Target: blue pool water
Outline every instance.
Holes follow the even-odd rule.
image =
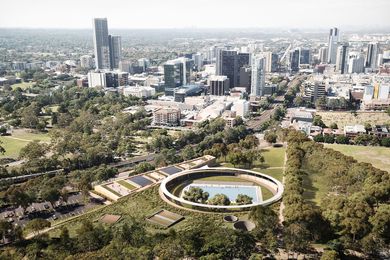
[[[202,189],[204,191],[209,193],[209,198],[213,197],[217,194],[224,194],[228,197],[230,201],[235,201],[237,197],[239,194],[243,194],[248,196],[252,198],[252,202],[255,203],[259,202],[259,197],[258,192],[260,192],[259,188],[256,186],[233,185],[229,185],[209,184],[190,184],[184,189],[186,190],[190,188],[191,187],[198,187]]]

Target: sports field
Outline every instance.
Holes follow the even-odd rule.
[[[351,156],[357,160],[357,161],[362,162],[370,163],[376,168],[390,172],[390,148],[383,147],[369,146],[344,145],[338,144],[325,144],[325,147],[331,148],[337,151],[339,151],[346,155]]]

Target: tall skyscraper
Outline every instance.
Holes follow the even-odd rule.
[[[249,65],[250,57],[250,53],[238,53],[234,50],[222,49],[217,49],[216,66],[216,75],[226,75],[229,79],[230,88],[232,88],[239,85],[240,79],[240,68]]]
[[[348,69],[348,57],[349,59],[348,52],[348,43],[344,43],[337,48],[336,63],[336,71],[337,71],[342,74],[343,74],[347,73]]]
[[[262,52],[262,54],[265,58],[265,63],[266,63],[265,67],[265,71],[269,73],[271,72],[275,72],[277,70],[278,64],[278,56],[276,53],[268,52]]]
[[[319,49],[319,53],[318,58],[321,63],[327,63],[328,57],[328,48],[326,47],[322,47]]]
[[[300,53],[300,49],[298,48],[296,49],[291,51],[290,54],[290,68],[291,72],[295,72],[299,71],[299,67]]]
[[[262,56],[256,56],[252,58],[251,68],[252,66],[251,86],[251,96],[260,96],[264,95],[265,81],[265,58]]]
[[[349,60],[348,69],[348,73],[363,73],[364,71],[364,64],[365,66],[364,58],[361,56],[354,56],[356,57],[351,57]]]
[[[96,18],[93,20],[94,32],[94,39],[95,61],[95,65],[96,69],[110,69],[110,56],[109,43],[108,30],[107,19],[105,18]]]
[[[370,42],[368,46],[366,56],[365,66],[368,68],[374,69],[377,68],[378,60],[379,49],[379,45],[378,42]]]
[[[299,48],[299,65],[304,64],[308,64],[306,65],[310,64],[310,51],[309,49]]]
[[[110,68],[113,69],[118,69],[119,67],[119,63],[121,59],[121,38],[122,37],[118,36],[109,35],[109,43],[110,61]]]
[[[328,63],[331,64],[335,64],[336,62],[337,51],[338,43],[340,40],[340,30],[339,32],[338,28],[333,28],[331,29],[330,29],[328,45]]]

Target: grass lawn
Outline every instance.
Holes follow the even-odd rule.
[[[253,183],[244,179],[238,178],[240,177],[228,176],[211,176],[213,177],[208,177],[197,179],[197,181],[213,181],[230,182],[246,182]]]
[[[280,181],[282,181],[283,175],[283,169],[281,168],[264,169],[254,168],[256,169],[252,169],[261,173],[263,173],[275,178],[276,179]]]
[[[0,158],[6,158],[4,157],[13,158],[18,158],[19,154],[21,149],[29,143],[29,141],[25,141],[14,139],[4,136],[0,136],[0,141],[2,142],[1,146],[2,145],[6,151],[5,154],[1,155],[0,154]]]
[[[328,194],[329,188],[326,183],[328,183],[323,174],[311,171],[306,171],[307,174],[303,177],[303,187],[305,191],[304,190],[303,196],[304,198],[313,202],[319,205],[320,202],[322,198]]]
[[[223,220],[223,213],[218,213],[208,214],[204,213],[200,213],[183,210],[173,207],[162,201],[158,194],[158,186],[156,186],[145,190],[125,197],[110,205],[101,207],[101,208],[85,214],[75,219],[70,220],[64,225],[69,229],[71,236],[75,235],[76,230],[79,228],[83,219],[87,219],[97,224],[99,220],[103,215],[108,214],[121,215],[122,217],[120,221],[114,224],[104,224],[114,228],[120,226],[125,223],[131,224],[134,220],[142,223],[148,231],[153,233],[160,232],[166,232],[168,231],[164,228],[148,222],[144,219],[157,211],[164,209],[184,216],[186,218],[169,229],[181,230],[185,230],[192,227],[195,222],[203,222],[211,221],[219,225],[229,227]],[[48,233],[53,236],[58,236],[60,231],[58,227]],[[235,213],[240,219],[246,218],[248,213],[239,213]]]
[[[20,89],[24,90],[33,86],[36,83],[27,82],[23,82],[21,83],[15,84],[11,86],[13,90],[17,89],[18,88],[22,88]]]
[[[262,150],[262,154],[264,158],[264,162],[262,166],[262,168],[269,167],[283,167],[284,163],[284,158],[286,149],[283,147],[273,147],[271,148]]]
[[[264,201],[274,196],[274,195],[271,191],[264,187],[261,187],[262,196],[263,200]]]
[[[384,112],[380,112],[364,111],[358,112],[355,114],[350,112],[330,111],[319,111],[315,114],[321,116],[324,123],[328,126],[334,122],[336,122],[339,128],[346,126],[344,125],[349,125],[369,123],[373,125],[377,124],[381,125],[383,124],[390,123],[390,117]]]
[[[344,145],[339,144],[325,144],[325,147],[334,149],[335,150],[341,152],[347,156],[351,156],[358,161],[361,162],[371,163],[376,168],[390,172],[390,148],[383,147],[369,146]]]
[[[136,187],[132,185],[128,182],[124,180],[120,180],[116,182],[121,185],[130,190],[136,189]]]
[[[16,159],[19,155],[20,150],[30,142],[34,140],[44,141],[45,142],[49,142],[50,138],[48,134],[46,133],[32,133],[27,131],[23,129],[18,129],[13,132],[11,136],[0,136],[0,141],[2,141],[2,146],[5,148],[6,152],[4,155],[0,155],[0,158],[8,157]]]

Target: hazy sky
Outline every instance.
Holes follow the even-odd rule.
[[[334,26],[342,27],[385,27],[390,26],[390,0],[61,0],[1,0],[0,27],[66,28],[92,28],[92,17],[108,17],[109,28],[172,28],[195,27],[204,28],[265,27],[312,28],[326,28]]]

